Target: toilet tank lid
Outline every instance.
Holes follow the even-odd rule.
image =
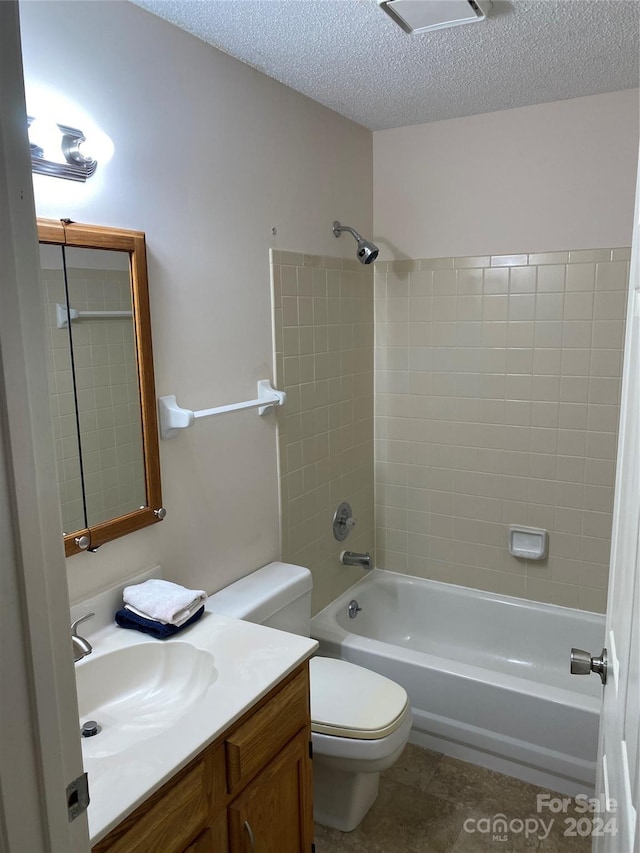
[[[210,596],[208,603],[208,609],[224,615],[261,623],[276,611],[312,590],[312,573],[305,567],[279,562],[272,562]]]

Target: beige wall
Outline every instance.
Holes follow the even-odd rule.
[[[427,259],[376,264],[376,533],[378,566],[434,579],[589,610],[604,610],[606,601],[629,249],[609,249],[506,256]],[[510,523],[549,529],[549,557],[541,562],[511,557],[506,548]]]
[[[364,571],[339,563],[341,550],[370,551],[374,560],[373,399],[373,358],[374,326],[373,271],[356,260],[276,251],[272,253],[272,293],[276,384],[287,393],[286,407],[278,411],[280,490],[283,560],[311,568],[314,581],[313,611],[317,611],[358,580]],[[332,531],[332,518],[340,502],[348,500],[358,524],[343,543],[336,540]]]
[[[336,217],[369,234],[372,229],[372,162],[371,133],[127,2],[83,2],[81,16],[76,2],[27,2],[20,7],[27,95],[39,84],[81,106],[113,139],[115,156],[85,185],[45,178],[35,180],[37,215],[146,231],[157,394],[176,394],[179,404],[196,409],[255,397],[257,379],[272,377],[269,248],[280,248],[353,258],[353,240],[335,240],[330,227]],[[76,556],[67,561],[72,600],[159,561],[170,579],[212,591],[279,556],[277,449],[275,419],[249,411],[201,422],[174,440],[161,443],[162,486],[167,518],[163,523],[105,546],[96,554]],[[73,124],[73,110],[58,119]]]
[[[630,246],[638,146],[638,93],[635,89],[378,132],[374,132],[374,238],[381,248],[381,260],[481,255]]]
[[[628,246],[637,148],[637,90],[375,133],[375,205],[373,197],[372,134],[128,3],[84,3],[81,17],[74,2],[27,2],[21,10],[27,90],[44,85],[68,100],[64,120],[74,122],[74,101],[113,138],[115,154],[86,185],[35,177],[38,215],[145,230],[147,235],[157,395],[175,393],[181,405],[196,409],[255,396],[255,380],[272,376],[272,341],[270,324],[269,249],[353,258],[353,241],[333,238],[330,224],[336,217],[373,236],[382,248],[381,258],[427,258]],[[245,412],[198,423],[195,428],[160,446],[166,522],[67,562],[73,600],[158,561],[171,579],[212,591],[279,555],[278,490],[276,419]],[[317,601],[330,597],[333,586],[327,583]],[[74,55],[73,63],[59,62],[60,55]],[[587,511],[609,512],[604,504]]]
[[[374,133],[374,238],[382,250],[376,269],[376,452],[377,553],[379,565],[439,579],[589,609],[603,609],[606,600],[624,304],[638,149],[638,89]],[[529,563],[509,557],[505,542],[509,523],[543,527],[550,531],[550,555],[546,561]]]

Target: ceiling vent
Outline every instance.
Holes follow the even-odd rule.
[[[492,5],[491,0],[378,0],[379,4],[402,29],[411,34],[422,33],[480,21],[484,20]]]

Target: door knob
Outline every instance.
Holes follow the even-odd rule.
[[[580,649],[572,648],[570,659],[570,670],[571,674],[582,675],[588,675],[592,672],[599,674],[602,684],[606,684],[607,674],[607,649],[603,648],[600,657],[591,656],[589,652]]]

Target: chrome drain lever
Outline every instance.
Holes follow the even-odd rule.
[[[353,619],[356,618],[357,614],[363,610],[358,604],[357,600],[353,599],[348,606],[348,612],[349,618]]]

